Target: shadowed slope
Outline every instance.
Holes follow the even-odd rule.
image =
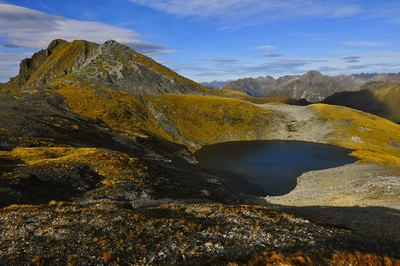
[[[397,123],[400,123],[400,83],[376,82],[370,82],[361,87],[362,90],[355,92],[344,92],[336,93],[322,101],[323,103],[340,105],[356,109],[373,114],[383,117]]]

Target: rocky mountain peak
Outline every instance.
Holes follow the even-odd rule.
[[[309,71],[305,74],[304,75],[304,76],[313,77],[320,77],[325,76],[320,72],[315,70],[311,70]]]
[[[318,83],[322,83],[329,80],[331,77],[323,75],[321,72],[313,70],[309,71],[300,78],[299,80],[314,84]]]
[[[30,58],[21,61],[19,74],[5,85],[5,92],[16,92],[29,88],[51,86],[55,84],[69,83],[78,84],[82,87],[107,87],[112,89],[123,90],[132,94],[149,93],[153,94],[168,93],[185,93],[208,94],[213,92],[199,84],[181,76],[168,68],[159,64],[150,58],[136,52],[130,48],[113,40],[106,41],[103,45],[91,42],[80,40],[69,42],[57,38],[51,42],[47,48],[36,53]]]
[[[66,43],[66,41],[61,39],[55,39],[48,45],[47,49],[42,50],[34,54],[31,58],[27,58],[21,61],[19,75],[15,78],[14,82],[17,87],[21,87],[24,86],[31,76],[47,59],[52,53],[55,48],[59,45],[63,43]]]
[[[51,42],[48,46],[46,50],[48,52],[49,56],[55,48],[60,44],[67,43],[67,41],[62,39],[56,39],[52,41]]]

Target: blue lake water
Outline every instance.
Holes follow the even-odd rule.
[[[336,167],[355,162],[357,158],[349,156],[352,151],[331,145],[299,141],[286,141],[274,140],[272,141],[247,141],[223,143],[206,146],[196,152],[194,155],[202,167],[208,169],[217,175],[222,177],[232,184],[237,190],[243,193],[257,196],[276,195],[283,195],[288,193],[296,187],[297,183],[297,178],[306,172],[314,170],[319,170]]]

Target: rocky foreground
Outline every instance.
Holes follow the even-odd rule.
[[[341,252],[373,252],[378,255],[392,257],[392,262],[398,255],[393,245],[397,242],[379,243],[384,245],[376,247],[374,241],[370,241],[347,228],[330,225],[323,225],[277,211],[272,208],[246,205],[236,206],[229,206],[217,204],[170,204],[149,208],[133,209],[131,205],[112,202],[92,202],[84,204],[52,202],[45,206],[11,206],[1,210],[1,229],[0,260],[3,265],[141,265],[149,264],[158,265],[180,264],[201,265],[222,265],[230,262],[243,263],[253,255],[265,252],[272,252],[285,255],[290,259],[290,254],[294,254],[318,265],[318,261],[324,260],[328,263],[334,263],[333,254]]]
[[[0,210],[0,262],[5,265],[283,265],[400,265],[398,247],[400,243],[399,225],[400,219],[398,200],[399,191],[398,170],[373,165],[353,164],[337,168],[310,172],[300,177],[298,187],[289,194],[278,197],[257,198],[243,195],[237,198],[238,203],[222,204],[206,200],[187,200],[166,198],[161,189],[157,194],[159,199],[145,192],[129,197],[126,189],[106,198],[87,196],[77,198],[73,201],[51,201],[47,204],[29,205],[10,205]],[[354,202],[348,199],[353,196]],[[374,177],[377,182],[371,182]]]

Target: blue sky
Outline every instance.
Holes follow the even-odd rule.
[[[271,75],[276,78],[288,74],[303,74],[310,70],[317,70],[329,76],[366,72],[364,73],[400,73],[400,0],[355,0],[351,1],[337,0],[218,0],[93,0],[89,1],[75,0],[0,0],[0,82],[5,82],[18,73],[20,60],[31,56],[35,52],[46,47],[54,39],[59,38],[71,41],[75,39],[84,39],[102,44],[109,39],[113,39],[149,56],[184,76],[199,82]]]

